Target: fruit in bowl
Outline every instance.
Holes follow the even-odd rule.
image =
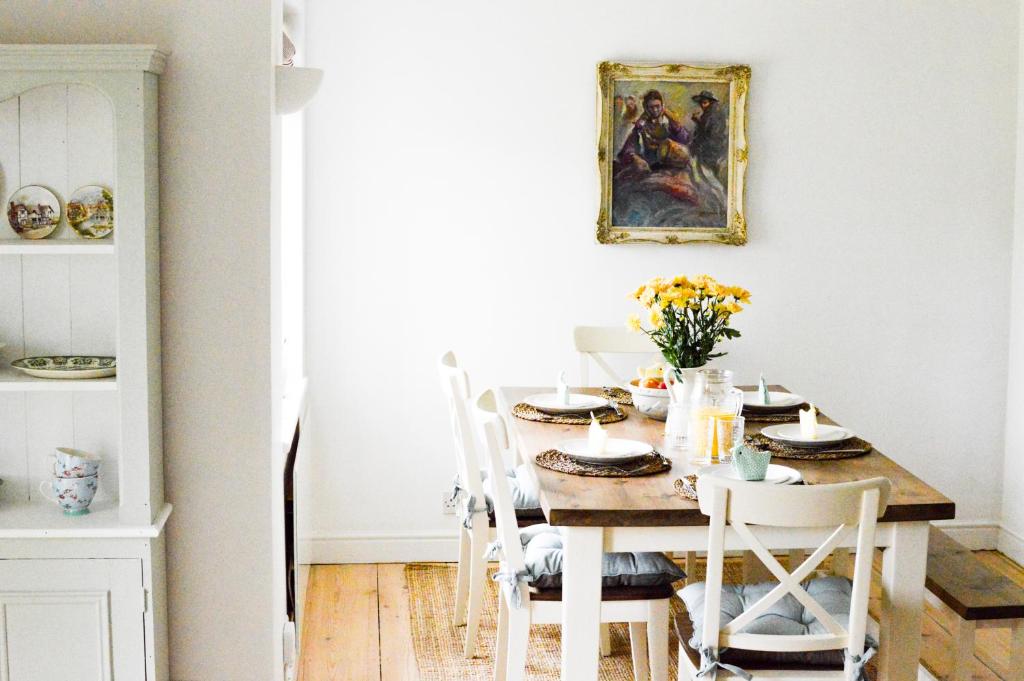
[[[654,419],[664,421],[667,417],[669,402],[669,392],[659,369],[655,376],[649,369],[643,377],[631,380],[627,388],[631,393],[634,406],[641,414]]]

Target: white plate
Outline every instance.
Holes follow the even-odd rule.
[[[761,431],[762,435],[774,440],[798,447],[819,448],[840,443],[852,438],[856,435],[848,429],[837,426],[819,424],[817,428],[817,437],[813,440],[802,438],[800,426],[797,422],[792,424],[783,424],[765,427]]]
[[[787,466],[769,464],[765,478],[762,482],[773,484],[791,484],[801,479],[799,471]],[[708,475],[738,480],[742,479],[736,473],[731,464],[724,463],[706,466],[699,469],[696,474],[699,476]]]
[[[752,411],[778,411],[787,410],[799,405],[803,404],[805,400],[802,396],[792,393],[769,391],[771,403],[766,405],[762,403],[761,396],[759,391],[743,391],[744,407],[748,408]]]
[[[570,405],[566,405],[560,402],[556,392],[529,395],[523,401],[527,404],[543,412],[551,414],[564,414],[585,413],[608,406],[608,402],[606,398],[585,394],[569,394]]]
[[[583,462],[608,465],[629,462],[650,454],[653,450],[652,446],[644,442],[626,439],[610,438],[607,442],[605,452],[599,455],[593,455],[588,452],[588,441],[585,437],[563,441],[558,446],[558,450],[573,458]]]

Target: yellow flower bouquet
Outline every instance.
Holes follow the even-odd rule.
[[[724,356],[725,352],[714,353],[715,346],[722,340],[740,337],[740,332],[729,326],[732,315],[742,311],[744,304],[750,303],[750,292],[740,287],[722,285],[709,275],[701,275],[693,279],[681,275],[671,279],[655,278],[638,288],[632,296],[645,308],[650,329],[645,328],[639,315],[632,315],[629,320],[629,328],[648,335],[660,349],[666,361],[677,369],[701,367],[713,358]]]

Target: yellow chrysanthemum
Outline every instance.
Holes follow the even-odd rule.
[[[688,278],[684,275],[680,275],[672,278],[672,284],[678,287],[691,288],[692,284]]]
[[[639,316],[635,314],[629,316],[627,323],[627,327],[631,330],[635,332],[641,331],[641,322]]]
[[[646,285],[641,285],[632,295],[633,298],[638,299],[640,298],[646,289]]]
[[[725,303],[725,309],[730,313],[737,313],[742,311],[742,307],[737,303],[735,302]]]
[[[655,298],[656,292],[649,287],[645,287],[645,289],[639,298],[639,302],[645,307],[650,307]]]
[[[649,318],[650,322],[655,329],[660,329],[664,325],[664,321],[662,313],[659,309],[651,309]]]

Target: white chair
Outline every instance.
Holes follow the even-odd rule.
[[[885,512],[891,483],[883,478],[829,485],[799,486],[776,486],[704,476],[697,483],[701,512],[710,517],[706,583],[689,585],[679,593],[688,607],[703,600],[699,631],[699,653],[688,644],[693,632],[685,616],[680,618],[679,679],[698,679],[717,672],[720,678],[748,674],[758,678],[787,679],[861,679],[864,664],[874,651],[865,652],[868,603],[877,518]],[[767,593],[722,626],[723,562],[727,539],[733,549],[737,543],[750,549],[779,581],[760,588]],[[800,566],[788,573],[757,537],[771,528],[806,529],[811,540],[825,539]],[[856,555],[852,585],[843,578],[827,577],[802,584],[831,552],[856,532]],[[771,609],[790,593],[805,610],[799,617],[814,617],[816,630],[801,634],[778,634],[780,615]],[[808,591],[831,598],[831,612]],[[847,627],[842,626],[835,617],[845,609],[848,613]],[[732,588],[728,593],[735,608],[738,591]],[[768,653],[752,655],[748,650]]]
[[[500,558],[500,569],[494,579],[499,583],[499,613],[495,659],[495,681],[520,681],[524,679],[529,632],[531,624],[560,624],[562,619],[561,588],[536,589],[528,585],[528,571],[506,479],[497,475],[493,491],[498,543],[494,545]],[[670,585],[629,587],[627,586],[602,588],[601,623],[629,622],[634,676],[637,681],[665,681],[668,674],[668,632]],[[497,412],[493,392],[487,390],[476,400],[476,415],[489,468],[492,472],[501,470],[502,462],[501,451],[508,446],[508,434],[504,419]]]
[[[466,659],[475,656],[477,635],[487,577],[487,561],[484,555],[487,543],[493,538],[493,522],[488,515],[485,500],[486,494],[482,479],[472,419],[469,412],[470,386],[467,372],[459,367],[454,353],[448,351],[439,360],[438,367],[443,391],[448,401],[456,455],[457,484],[453,493],[453,499],[459,502],[457,509],[460,543],[454,622],[455,626],[466,625],[464,652]],[[519,521],[526,525],[543,522],[538,508],[533,517],[525,516]]]
[[[576,351],[580,354],[580,386],[590,386],[589,369],[589,361],[594,361],[604,372],[614,385],[622,386],[627,383],[601,354],[627,354],[648,356],[641,360],[645,365],[651,361],[657,361],[661,356],[657,347],[646,334],[629,330],[625,327],[576,326],[574,330],[574,343]]]

